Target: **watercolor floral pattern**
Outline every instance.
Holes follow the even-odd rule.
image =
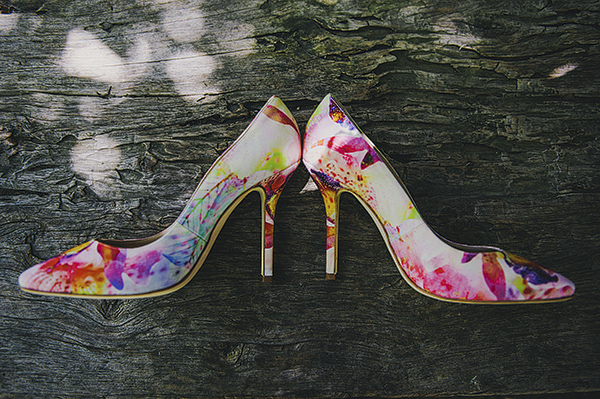
[[[439,299],[481,301],[489,302],[556,299],[572,296],[575,288],[573,283],[561,275],[540,266],[535,263],[493,247],[465,246],[450,242],[440,237],[427,226],[399,179],[373,144],[358,128],[333,97],[327,96],[313,114],[308,124],[304,141],[303,161],[323,195],[327,214],[327,274],[336,273],[336,235],[339,194],[349,192],[357,196],[380,223],[396,263],[411,285],[419,291]]]
[[[267,103],[240,137],[215,162],[204,177],[182,213],[174,224],[156,236],[140,240],[111,241],[95,240],[82,244],[47,261],[31,267],[19,276],[20,286],[26,290],[43,293],[107,296],[144,295],[170,289],[183,282],[186,276],[194,269],[211,239],[215,238],[213,233],[218,222],[239,198],[252,190],[260,190],[264,199],[264,243],[263,272],[268,276],[272,275],[272,240],[275,206],[285,184],[299,163],[301,154],[299,130],[290,112],[279,98],[273,97]]]

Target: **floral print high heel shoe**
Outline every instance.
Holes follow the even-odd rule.
[[[409,285],[422,294],[441,300],[460,302],[506,303],[524,301],[542,301],[566,299],[573,295],[575,290],[574,284],[566,278],[535,263],[497,248],[461,245],[445,240],[428,227],[417,210],[412,199],[398,177],[389,164],[369,139],[363,134],[341,106],[332,96],[328,95],[320,104],[309,120],[304,138],[303,162],[323,195],[327,216],[327,277],[333,279],[337,270],[337,233],[340,193],[347,192],[353,194],[368,211],[376,223],[399,270]]]
[[[91,240],[38,265],[33,266],[22,273],[19,278],[19,284],[24,290],[40,294],[51,294],[97,298],[144,297],[165,294],[180,288],[192,278],[206,258],[211,247],[224,223],[233,210],[249,192],[258,191],[261,197],[263,208],[263,243],[262,270],[263,280],[269,281],[273,275],[272,258],[274,215],[277,201],[287,181],[300,162],[301,146],[299,130],[291,113],[279,98],[273,96],[261,110],[241,136],[217,159],[205,175],[178,219],[167,229],[152,237],[135,240]]]

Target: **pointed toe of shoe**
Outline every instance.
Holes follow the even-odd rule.
[[[554,275],[558,280],[552,287],[547,288],[541,293],[540,298],[541,299],[553,300],[568,299],[574,295],[575,291],[575,285],[572,281],[565,277],[555,272]]]
[[[19,284],[22,290],[31,291],[39,293],[72,293],[72,290],[68,283],[69,279],[67,274],[54,270],[53,265],[58,263],[61,257],[56,257],[44,262],[33,266],[22,272],[18,279]]]
[[[105,278],[103,269],[94,264],[94,251],[89,251],[92,241],[78,246],[44,262],[35,265],[22,272],[18,279],[18,283],[23,290],[39,293],[56,294],[100,294]]]
[[[18,278],[18,283],[21,289],[28,290],[32,290],[37,291],[36,286],[38,284],[34,284],[35,276],[38,272],[40,264],[37,264],[27,269],[20,274]]]
[[[569,279],[558,273],[540,266],[536,263],[511,254],[505,253],[507,263],[510,268],[519,278],[513,279],[513,283],[509,288],[509,296],[511,292],[511,288],[513,292],[519,291],[515,298],[516,300],[523,301],[531,300],[536,301],[563,300],[567,299],[573,296],[575,292],[575,284]]]

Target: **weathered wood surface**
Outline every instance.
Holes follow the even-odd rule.
[[[0,396],[197,397],[247,396],[322,397],[355,396],[426,396],[600,391],[600,333],[598,289],[600,248],[600,96],[600,7],[593,1],[367,1],[126,1],[0,0]],[[37,296],[19,291],[16,276],[29,266],[93,237],[126,238],[150,235],[171,224],[211,163],[241,132],[261,105],[274,93],[282,97],[303,127],[315,106],[326,93],[333,92],[395,166],[431,226],[452,241],[499,245],[561,272],[577,283],[578,293],[570,302],[532,306],[472,306],[439,302],[417,294],[400,277],[373,222],[357,202],[347,197],[342,204],[339,280],[324,280],[324,212],[318,192],[302,190],[309,176],[299,169],[279,203],[275,242],[275,278],[273,284],[260,283],[259,199],[251,196],[232,214],[202,270],[186,287],[170,295],[150,299],[93,301]]]

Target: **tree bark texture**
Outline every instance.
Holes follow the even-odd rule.
[[[600,278],[600,74],[600,5],[591,1],[572,1],[310,0],[304,1],[0,0],[0,397],[222,397],[226,396],[297,397],[502,395],[600,391],[600,304],[594,282]],[[338,280],[325,281],[325,212],[319,192],[305,187],[309,175],[299,167],[279,202],[275,230],[275,276],[272,284],[260,282],[260,200],[252,195],[233,212],[201,270],[189,284],[171,295],[137,300],[86,300],[32,295],[19,290],[16,277],[28,267],[92,238],[132,238],[152,235],[172,223],[213,161],[244,129],[271,94],[282,97],[303,129],[316,104],[329,92],[334,93],[370,138],[386,153],[432,228],[454,242],[496,245],[536,261],[572,279],[578,287],[574,298],[568,302],[529,306],[473,306],[435,301],[412,290],[399,274],[375,225],[360,204],[348,195],[342,199]]]

